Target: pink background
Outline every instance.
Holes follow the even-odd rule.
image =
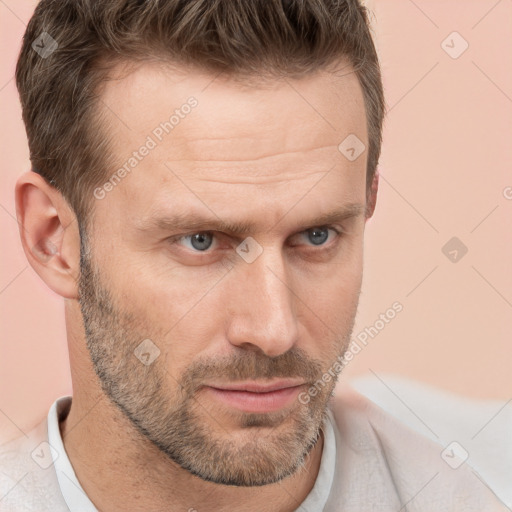
[[[388,108],[380,170],[381,184],[375,217],[367,224],[364,284],[354,335],[373,325],[396,300],[404,309],[378,333],[345,369],[344,379],[370,372],[380,376],[390,372],[470,396],[508,400],[512,397],[511,347],[512,301],[512,235],[510,227],[512,216],[512,74],[510,42],[512,38],[512,2],[508,0],[378,0],[367,2],[374,11],[376,41],[381,58]],[[72,393],[62,299],[47,289],[26,261],[18,236],[13,190],[17,176],[28,168],[28,151],[13,75],[22,34],[36,2],[29,0],[7,0],[0,3],[1,70],[0,75],[2,182],[0,193],[0,217],[3,250],[0,271],[0,299],[2,335],[0,341],[0,437],[11,438],[28,429],[46,414],[51,403],[59,396]],[[455,235],[470,249],[465,256],[453,264],[440,249]],[[456,53],[465,42],[451,33],[457,31],[470,46],[455,60],[444,49]]]

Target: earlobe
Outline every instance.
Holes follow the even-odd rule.
[[[77,280],[79,275],[79,240],[78,227],[74,213],[60,192],[46,182],[39,174],[29,171],[21,176],[17,182],[15,192],[16,209],[22,245],[27,259],[36,272],[53,291],[66,298],[78,298]]]
[[[373,215],[375,210],[378,192],[379,180],[379,172],[377,168],[376,170],[373,179],[372,183],[369,197],[367,198],[366,217],[366,221],[370,219]]]

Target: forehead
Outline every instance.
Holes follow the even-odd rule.
[[[352,133],[367,147],[367,134],[363,95],[356,76],[346,64],[338,75],[323,71],[300,79],[272,80],[250,85],[227,77],[153,63],[147,63],[107,84],[101,95],[102,113],[111,141],[115,163],[107,174],[107,179],[120,168],[126,168],[121,180],[116,179],[101,207],[122,207],[115,202],[122,200],[124,207],[141,215],[164,208],[166,204],[194,200],[209,196],[212,208],[221,209],[229,205],[230,198],[238,200],[245,194],[244,204],[250,205],[256,190],[261,194],[259,199],[272,206],[283,194],[300,195],[321,179],[322,184],[314,188],[318,193],[328,191],[350,201],[364,197],[366,153],[352,163],[339,152],[338,145]],[[316,205],[315,197],[312,193],[310,199]]]
[[[279,79],[233,78],[228,76],[207,74],[198,70],[147,62],[123,73],[119,67],[118,78],[108,82],[102,94],[104,114],[119,143],[137,142],[131,138],[139,132],[149,133],[160,123],[166,120],[192,96],[198,100],[198,106],[187,123],[182,123],[173,130],[173,141],[181,144],[194,137],[212,140],[216,138],[236,139],[238,149],[248,149],[256,156],[261,152],[263,144],[254,146],[256,139],[264,139],[266,148],[278,151],[284,146],[283,141],[298,132],[302,133],[307,123],[308,136],[312,146],[328,137],[334,143],[350,128],[362,139],[366,139],[366,126],[363,95],[356,75],[348,64],[343,65],[337,73],[322,71],[299,79],[283,78]],[[186,148],[175,144],[177,150]],[[283,133],[283,123],[287,127]]]

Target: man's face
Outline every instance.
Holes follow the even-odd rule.
[[[110,170],[109,177],[125,164],[125,170],[95,194],[95,215],[82,261],[80,292],[88,349],[105,394],[127,416],[137,433],[154,444],[171,459],[205,480],[232,485],[262,485],[275,482],[297,471],[316,442],[335,381],[324,381],[307,401],[297,399],[326,373],[348,344],[356,313],[362,275],[365,194],[366,152],[352,162],[338,150],[338,145],[352,133],[368,146],[363,99],[355,73],[336,78],[324,72],[305,79],[269,82],[262,87],[245,87],[228,79],[195,73],[179,73],[153,65],[144,65],[132,74],[108,84],[102,95],[103,111],[118,165]],[[259,393],[250,384],[278,387],[278,391]]]

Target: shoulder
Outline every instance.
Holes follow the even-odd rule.
[[[478,473],[465,463],[453,464],[451,458],[446,456],[445,447],[412,429],[347,385],[339,385],[330,405],[335,425],[337,456],[335,483],[337,500],[346,501],[345,509],[350,511],[350,500],[355,504],[353,510],[357,510],[357,503],[371,504],[385,510],[407,506],[409,512],[430,510],[443,511],[463,510],[476,512],[508,510],[483,481]]]
[[[0,445],[0,509],[4,512],[47,512],[69,512],[61,494],[56,473],[52,461],[51,448],[48,443],[47,426],[47,418],[45,417],[28,433]]]

